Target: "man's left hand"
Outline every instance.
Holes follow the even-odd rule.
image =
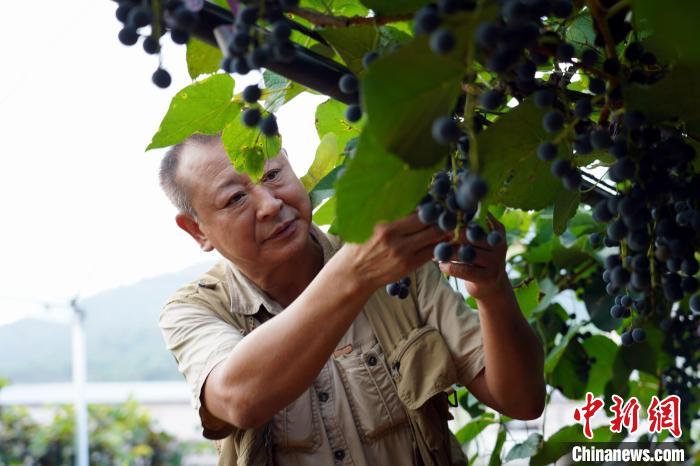
[[[465,230],[461,228],[458,242],[452,242],[457,246],[464,244],[470,244],[476,249],[476,256],[473,262],[453,262],[458,259],[457,252],[458,247],[455,247],[455,254],[450,262],[439,262],[439,268],[443,272],[464,280],[466,290],[474,299],[482,300],[495,293],[501,293],[512,288],[505,270],[505,260],[507,249],[506,233],[504,225],[497,220],[491,213],[487,212],[490,229],[500,232],[502,239],[494,246],[489,245],[485,238],[477,242],[472,242],[467,239]]]

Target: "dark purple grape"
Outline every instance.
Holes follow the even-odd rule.
[[[356,122],[360,120],[362,116],[362,111],[360,106],[356,104],[352,104],[347,107],[345,114],[345,118],[350,122]]]
[[[255,108],[248,108],[242,112],[242,120],[245,125],[249,127],[256,127],[260,121],[261,115],[259,109]]]
[[[476,256],[476,250],[472,245],[468,244],[463,244],[465,245],[461,245],[458,251],[459,260],[463,262],[469,263],[473,262]]]
[[[556,132],[562,129],[564,122],[564,117],[560,112],[556,111],[551,111],[544,115],[543,120],[543,126],[545,130],[551,133]]]
[[[262,119],[259,124],[260,131],[266,136],[270,137],[276,135],[278,132],[278,127],[277,123],[276,118],[272,113],[266,117]]]
[[[257,102],[261,96],[261,89],[256,85],[250,85],[243,89],[242,96],[244,101],[252,104]]]
[[[446,242],[438,243],[434,249],[434,257],[439,261],[443,262],[448,261],[451,259],[453,252],[453,247],[451,243]]]
[[[358,91],[359,83],[357,79],[353,74],[347,73],[342,76],[339,80],[338,84],[341,91],[346,94],[352,94]]]
[[[437,54],[445,54],[454,49],[456,42],[455,38],[452,32],[445,28],[440,28],[431,33],[429,43],[429,45],[432,51]]]
[[[152,82],[157,86],[161,88],[167,88],[171,83],[171,77],[169,73],[163,68],[159,68],[152,74]]]
[[[548,141],[545,141],[539,145],[538,150],[538,157],[543,161],[551,161],[556,158],[558,149],[556,145]]]

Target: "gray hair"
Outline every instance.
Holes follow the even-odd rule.
[[[197,220],[197,215],[191,204],[189,196],[182,180],[178,178],[177,174],[180,158],[183,150],[186,145],[195,144],[205,145],[220,140],[220,133],[209,135],[196,133],[189,136],[181,142],[169,148],[166,152],[161,162],[159,174],[160,184],[167,197],[180,212],[189,214]]]

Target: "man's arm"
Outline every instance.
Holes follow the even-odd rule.
[[[510,283],[506,278],[498,291],[476,300],[481,324],[485,367],[471,382],[464,384],[471,393],[483,403],[512,418],[525,420],[538,418],[544,409],[545,399],[545,384],[543,376],[544,354],[541,342],[523,316]]]
[[[208,410],[214,417],[240,428],[254,428],[264,424],[277,412],[299,397],[312,383],[357,315],[375,290],[383,284],[396,280],[430,259],[434,245],[445,238],[445,233],[436,228],[423,226],[414,214],[405,219],[377,228],[372,238],[363,244],[346,244],[332,257],[305,290],[281,313],[254,330],[235,346],[228,358],[214,368],[204,384],[204,401]]]

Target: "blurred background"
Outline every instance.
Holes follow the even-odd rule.
[[[190,83],[185,62],[185,47],[176,45],[164,36],[163,63],[174,79],[169,89],[160,89],[151,84],[151,75],[158,65],[158,58],[120,44],[117,37],[120,26],[114,15],[116,3],[106,0],[75,0],[69,3],[36,0],[29,9],[21,2],[8,2],[0,19],[0,37],[5,65],[0,76],[0,151],[3,155],[0,182],[2,222],[0,252],[0,464],[73,464],[76,440],[75,399],[86,401],[91,464],[155,464],[216,465],[216,454],[212,443],[202,438],[197,418],[189,402],[189,390],[164,344],[157,323],[159,311],[171,293],[206,269],[217,260],[215,253],[204,253],[174,222],[175,211],[159,188],[157,173],[163,150],[144,151],[177,90]],[[326,97],[304,93],[283,107],[277,114],[282,139],[298,177],[306,173],[319,143],[314,126],[314,110]],[[570,422],[574,404],[555,393],[548,411],[545,436]],[[514,422],[507,443],[510,447],[541,426],[542,420]],[[556,299],[570,312],[582,312],[579,301],[564,292]],[[261,77],[254,71],[245,76],[234,75],[237,93]],[[498,424],[484,430],[484,445],[493,444]],[[457,429],[466,421],[460,409],[450,427]],[[76,393],[74,380],[85,380],[84,389]]]

